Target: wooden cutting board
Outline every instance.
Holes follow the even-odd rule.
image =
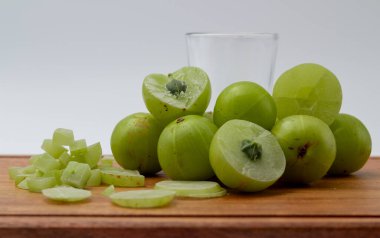
[[[202,237],[272,237],[276,236],[285,237],[380,237],[380,158],[371,158],[362,170],[348,177],[338,178],[325,178],[307,187],[273,187],[262,192],[251,194],[236,193],[230,192],[226,197],[211,199],[177,199],[169,206],[163,208],[149,209],[132,209],[117,207],[101,194],[106,186],[92,188],[93,196],[89,201],[73,204],[65,204],[49,201],[38,193],[33,193],[16,188],[13,182],[8,179],[7,168],[11,166],[27,165],[27,157],[19,156],[0,156],[0,237],[37,237],[48,236],[71,237],[115,237],[119,236],[138,237],[177,237],[181,236]],[[146,179],[146,187],[152,187],[154,183],[165,178],[159,176]],[[128,190],[120,187],[117,191]]]

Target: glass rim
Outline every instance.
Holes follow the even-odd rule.
[[[262,33],[246,32],[228,33],[208,32],[190,32],[185,34],[186,37],[208,37],[227,38],[269,38],[278,39],[278,33],[268,33],[264,32]]]

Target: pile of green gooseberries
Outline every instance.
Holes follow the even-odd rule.
[[[207,73],[196,67],[185,67],[167,75],[161,74],[150,74],[144,80],[142,86],[142,94],[148,113],[139,112],[126,117],[119,122],[114,129],[111,138],[111,149],[116,161],[125,169],[137,170],[144,175],[153,175],[162,170],[171,180],[188,181],[196,181],[209,180],[215,176],[228,188],[239,191],[256,192],[267,188],[279,180],[286,184],[307,184],[315,182],[327,175],[338,176],[351,174],[364,166],[371,153],[371,137],[363,123],[355,117],[347,114],[340,113],[342,102],[342,89],[336,76],[329,70],[318,64],[306,63],[294,67],[283,73],[275,83],[272,95],[255,82],[242,81],[234,83],[225,88],[217,98],[213,112],[205,113],[211,97],[211,85]]]

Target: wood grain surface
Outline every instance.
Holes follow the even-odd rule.
[[[136,237],[176,237],[180,236],[201,237],[307,237],[380,237],[380,158],[371,158],[363,169],[351,176],[339,178],[325,178],[309,186],[301,187],[290,187],[276,186],[259,193],[249,194],[237,193],[230,191],[228,195],[222,198],[208,199],[177,199],[170,205],[164,208],[148,209],[131,209],[118,207],[112,204],[109,199],[101,194],[105,186],[90,189],[93,193],[92,198],[86,202],[71,204],[66,204],[48,201],[40,193],[33,193],[16,188],[13,182],[8,179],[7,168],[11,166],[18,166],[28,164],[25,156],[0,156],[0,237],[37,237],[59,235],[59,237],[107,237],[125,235]],[[163,175],[146,179],[146,187],[152,187],[155,182],[164,179]],[[117,191],[124,191],[129,189],[117,187]]]

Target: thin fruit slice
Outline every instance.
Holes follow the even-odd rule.
[[[222,197],[226,195],[227,193],[228,192],[224,189],[221,190],[216,192],[207,193],[197,194],[190,194],[187,196],[185,197],[196,198],[211,198]]]
[[[165,180],[159,182],[155,184],[155,189],[166,190],[172,191],[176,192],[176,196],[189,197],[196,197],[196,195],[200,195],[201,196],[207,194],[217,193],[218,192],[225,191],[218,183],[210,181],[179,181],[169,180]]]
[[[121,192],[114,193],[109,196],[114,204],[124,207],[135,208],[150,208],[161,207],[169,204],[173,200],[175,196],[175,192],[166,190],[156,190],[152,189],[150,190],[140,190]]]
[[[63,145],[70,146],[74,141],[74,135],[72,130],[68,129],[60,128],[58,128],[54,131],[52,140],[54,144],[59,145]]]
[[[335,75],[330,71],[322,66],[317,64],[308,63],[295,66],[284,73],[278,78],[274,86],[273,95],[277,108],[277,115],[279,120],[288,116],[300,114],[314,116],[320,119],[329,125],[334,121],[338,114],[342,103],[342,90],[339,82]]]
[[[209,103],[211,95],[211,87],[209,79],[206,73],[199,68],[193,67],[184,67],[177,71],[168,75],[158,74],[151,74],[146,77],[143,82],[143,96],[146,107],[152,115],[164,125],[165,125],[179,117],[191,114],[195,114],[202,115],[205,111]]]
[[[87,183],[87,182],[91,175],[91,170],[89,165],[88,164],[80,163],[74,161],[70,161],[66,168],[64,170],[62,174],[61,179],[62,183],[65,184],[78,188],[84,188]]]
[[[285,169],[285,156],[279,144],[274,136],[268,131],[258,125],[248,121],[235,119],[227,122],[217,131],[211,143],[210,150],[210,163],[220,181],[228,187],[241,191],[254,192],[262,190],[270,186],[280,178]]]
[[[128,170],[114,169],[110,168],[110,169],[101,170],[102,183],[121,187],[139,187],[144,186],[145,178],[144,176],[139,174],[138,171]]]
[[[87,199],[92,195],[91,191],[65,186],[62,186],[58,187],[50,188],[42,190],[42,194],[49,199],[57,201],[68,202],[76,202],[81,201]]]

